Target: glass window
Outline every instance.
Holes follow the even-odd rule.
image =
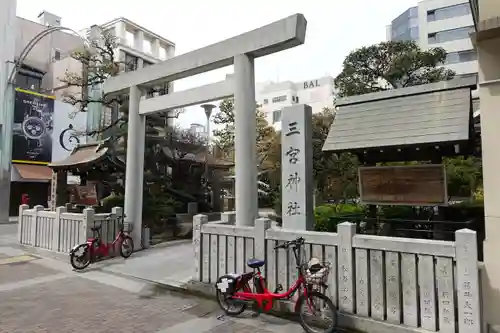
[[[131,31],[126,31],[125,35],[126,43],[128,46],[133,48],[134,46],[134,42],[135,38],[134,33],[130,32]]]
[[[37,92],[40,91],[41,85],[41,78],[31,76],[19,73],[16,76],[16,86],[22,89],[24,89]]]
[[[281,110],[277,110],[273,111],[273,124],[278,122],[281,121]]]
[[[470,4],[468,3],[464,3],[446,7],[441,8],[427,12],[427,21],[429,22],[447,19],[455,17],[463,16],[471,14]]]
[[[130,54],[126,53],[125,54],[125,71],[127,72],[136,70],[138,65],[138,58]]]
[[[438,33],[432,33],[428,34],[428,40],[429,44],[441,43],[456,40],[469,38],[470,33],[474,32],[474,26],[464,27],[460,28],[437,32]]]
[[[151,42],[149,40],[145,39],[143,41],[143,50],[142,50],[143,52],[151,54],[152,52]]]
[[[414,27],[410,29],[410,34],[411,40],[418,40],[419,36],[419,29],[418,27]]]
[[[159,58],[163,60],[166,60],[167,58],[167,53],[165,48],[164,47],[160,47],[159,50]]]
[[[56,49],[54,51],[54,60],[56,60],[56,61],[61,59],[61,51]]]
[[[452,52],[448,53],[446,59],[445,63],[448,64],[452,64],[456,63],[467,62],[477,60],[477,54],[475,50],[472,49],[470,50],[456,52]]]
[[[409,9],[408,12],[409,15],[407,15],[411,18],[417,18],[418,16],[418,7],[413,7]]]
[[[282,96],[273,97],[272,99],[272,103],[276,103],[285,101],[287,100],[287,96],[286,95],[282,95]]]

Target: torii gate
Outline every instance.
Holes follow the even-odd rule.
[[[251,31],[136,71],[124,73],[108,79],[102,88],[105,94],[129,93],[129,110],[125,191],[125,222],[133,223],[133,236],[136,244],[141,244],[142,222],[142,203],[145,133],[145,115],[167,111],[235,96],[235,151],[236,191],[236,224],[242,226],[251,226],[258,216],[257,187],[255,92],[254,59],[304,44],[307,23],[303,14],[296,14]],[[148,86],[177,80],[221,68],[234,64],[234,76],[223,81],[148,99],[141,99],[141,91]]]

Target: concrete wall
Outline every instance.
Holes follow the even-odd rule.
[[[499,4],[497,0],[479,0],[479,12],[480,18],[481,20],[485,20],[492,19],[500,17],[500,8]]]
[[[81,47],[83,47],[83,42],[80,37],[63,32],[57,31],[43,38],[32,50],[26,59],[25,64],[27,65],[43,71],[48,71],[51,63],[53,62],[54,52],[55,48],[59,50],[64,54]],[[17,18],[17,23],[18,27],[16,37],[16,57],[18,57],[23,49],[33,37],[48,27],[41,24],[18,17]]]
[[[53,93],[59,101],[61,99],[64,92],[75,94],[81,92],[81,89],[77,87],[72,87],[68,88],[67,84],[61,81],[60,79],[64,78],[66,72],[73,73],[82,73],[83,66],[80,62],[70,57],[67,57],[58,61],[50,63],[48,67],[48,72],[44,76],[42,82],[42,88],[48,90],[53,89]]]
[[[500,318],[498,315],[500,307],[500,261],[498,257],[500,250],[500,179],[499,175],[500,165],[500,155],[498,147],[500,140],[498,129],[500,125],[500,114],[497,109],[500,104],[500,37],[481,42],[477,44],[479,60],[479,85],[481,116],[481,126],[482,144],[485,205],[485,225],[486,237],[484,245],[485,280],[484,284],[485,310],[485,318],[490,325],[500,325]],[[496,15],[500,15],[500,6],[489,6],[492,2],[485,1],[485,7],[492,11],[496,8]],[[494,332],[500,332],[500,326],[497,326]],[[485,12],[489,17],[492,12]],[[483,8],[482,1],[479,8]]]

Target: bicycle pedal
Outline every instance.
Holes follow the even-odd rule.
[[[275,293],[277,293],[283,291],[283,286],[280,284],[278,284],[274,292]]]

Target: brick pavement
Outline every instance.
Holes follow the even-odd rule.
[[[195,301],[186,297],[160,295],[153,297],[143,297],[124,292],[119,289],[77,277],[67,277],[69,278],[5,292],[1,294],[2,301],[0,305],[0,332],[18,333],[53,332],[91,332],[95,333],[116,332],[128,333],[137,332],[155,332],[169,325],[173,325],[193,318],[194,316],[182,312],[182,308],[195,305]]]
[[[0,284],[8,283],[12,283],[33,278],[56,274],[58,273],[57,271],[52,269],[37,265],[30,264],[29,262],[22,262],[20,263],[14,263],[6,265],[0,265]]]
[[[131,292],[124,287],[123,278],[91,270],[86,273],[65,272],[41,266],[42,259],[22,263],[0,265],[0,333],[53,333],[57,332],[72,333],[106,333],[110,332],[131,333],[191,333],[204,332],[267,333],[280,332],[299,333],[298,324],[272,318],[274,322],[266,321],[267,315],[257,319],[244,316],[241,320],[225,317],[217,319],[221,312],[215,302],[172,292],[141,282],[143,286],[138,292]],[[96,281],[100,273],[108,278],[102,284]],[[116,286],[111,286],[108,279],[116,279]]]
[[[215,302],[166,291],[149,283],[105,270],[117,264],[112,262],[95,265],[82,273],[77,273],[71,270],[66,255],[61,256],[62,261],[56,260],[58,256],[37,258],[28,262],[23,251],[15,247],[17,225],[0,225],[0,333],[116,333],[222,333],[226,332],[243,333],[297,333],[302,332],[298,324],[263,315],[258,318],[251,318],[249,312],[237,319],[225,317],[218,318],[221,312]],[[146,267],[150,269],[159,269],[163,262],[150,258],[157,264]],[[146,251],[133,257],[139,260],[150,256]],[[175,269],[167,268],[174,272],[182,271],[182,267]],[[165,271],[165,267],[161,267],[159,274]]]

